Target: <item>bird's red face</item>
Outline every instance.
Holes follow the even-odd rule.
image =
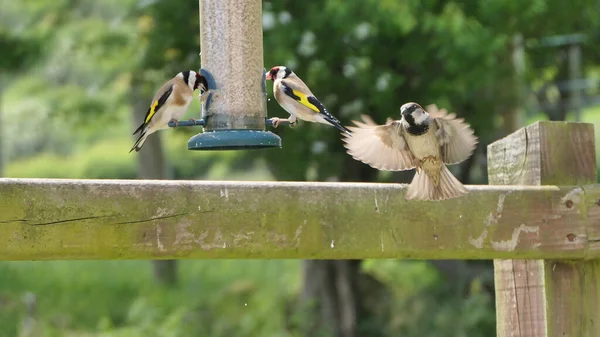
[[[270,69],[266,76],[266,80],[275,80],[277,79],[277,75],[280,69],[279,65]]]
[[[206,91],[208,86],[207,82],[205,78],[199,74],[196,74],[196,79],[194,85],[194,90],[198,89],[199,87],[202,92]]]

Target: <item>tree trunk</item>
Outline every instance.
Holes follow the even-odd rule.
[[[304,260],[303,265],[303,291],[301,295],[302,321],[301,329],[303,336],[320,336],[353,337],[364,335],[379,336],[380,332],[371,330],[366,333],[359,331],[362,322],[370,320],[370,314],[365,308],[361,299],[369,297],[361,289],[366,287],[360,287],[361,281],[364,277],[360,272],[361,260]],[[346,169],[340,177],[340,181],[374,181],[377,171],[350,158],[345,165]],[[379,289],[364,289],[371,293]]]
[[[3,127],[2,113],[3,109],[2,110],[3,86],[3,77],[1,73],[0,76],[0,177],[4,176],[3,175],[4,165],[4,155],[2,137],[4,133],[3,130],[4,125]]]
[[[147,138],[142,149],[136,153],[138,164],[138,175],[140,179],[169,179],[170,176],[164,154],[161,139],[160,130]],[[156,260],[152,262],[154,279],[159,283],[165,285],[173,285],[177,283],[177,260]],[[131,94],[132,100],[134,130],[144,118],[152,97],[145,97],[136,86],[133,85]]]
[[[303,261],[304,286],[302,300],[305,315],[302,320],[304,324],[302,331],[305,336],[318,336],[355,337],[360,335],[357,330],[359,313],[364,311],[360,302],[361,294],[358,294],[359,288],[360,266],[361,260],[307,260]],[[361,319],[366,318],[360,314]]]

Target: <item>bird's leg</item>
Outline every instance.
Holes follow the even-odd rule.
[[[289,123],[290,128],[294,128],[297,124],[297,117],[295,115],[291,115],[290,118],[286,119],[290,122]]]
[[[197,125],[196,119],[192,118],[191,119],[190,117],[189,122],[193,123],[193,125]]]
[[[288,122],[290,126],[290,127],[294,127],[297,123],[296,121],[296,117],[292,115],[290,118],[286,119],[281,119],[277,117],[275,117],[271,118],[273,128],[277,128],[281,122]]]
[[[173,118],[173,119],[170,120],[171,123],[172,121],[175,125],[175,127],[178,127],[179,122],[178,120]]]
[[[271,117],[271,120],[273,128],[277,128],[278,127],[280,122],[281,122],[281,119],[277,117],[273,117],[272,119]]]

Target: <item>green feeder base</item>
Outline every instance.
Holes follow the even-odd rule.
[[[275,134],[269,131],[257,130],[233,130],[215,130],[205,131],[192,137],[188,142],[188,150],[232,150],[253,149],[281,147],[281,138]]]

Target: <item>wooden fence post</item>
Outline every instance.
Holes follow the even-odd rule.
[[[497,337],[548,337],[552,336],[579,337],[600,337],[600,261],[504,260],[494,260],[495,277]],[[585,123],[536,122],[488,146],[488,173],[490,185],[583,185],[596,183],[596,162],[593,125]],[[585,197],[585,189],[579,189],[571,196],[565,196],[566,208],[576,207],[580,212],[588,214],[588,207],[593,207],[597,201]],[[588,237],[565,236],[565,241],[586,240],[586,245],[595,244],[588,241]]]

